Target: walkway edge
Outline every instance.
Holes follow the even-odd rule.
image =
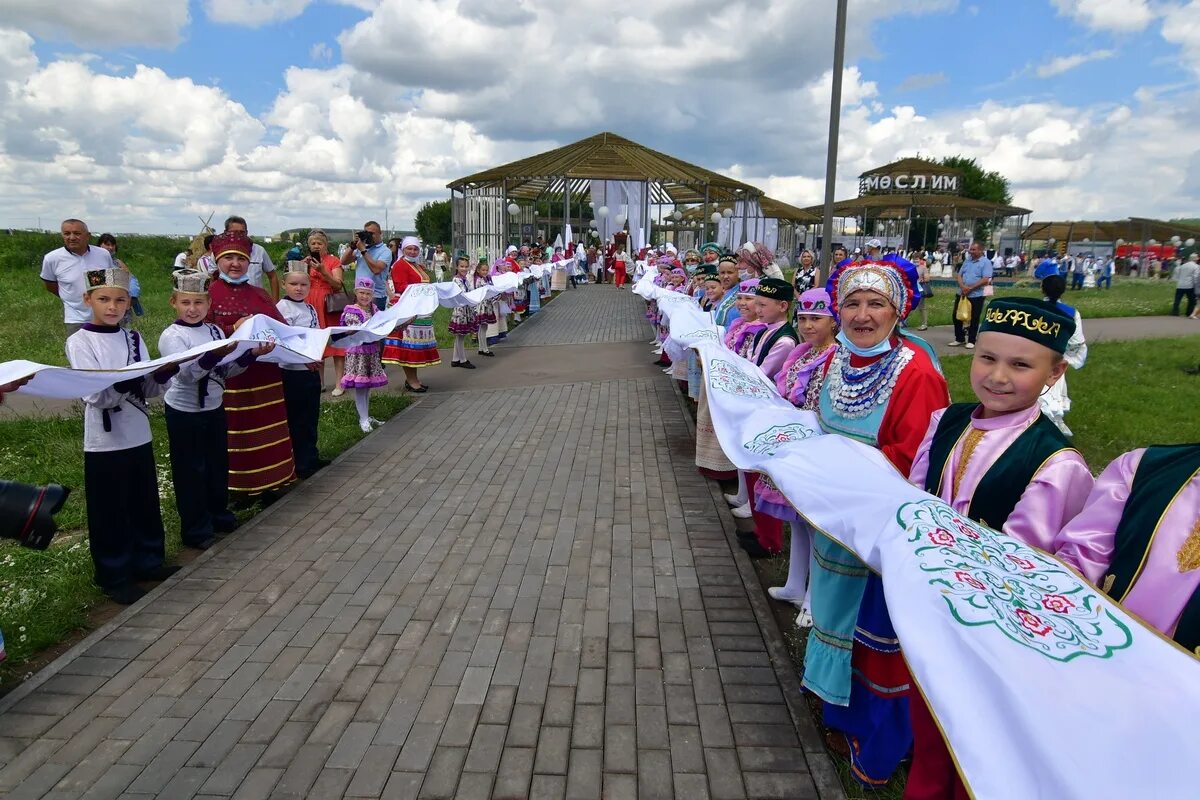
[[[715,481],[705,479],[705,483],[717,509],[719,518],[752,609],[766,645],[770,660],[807,761],[812,779],[821,800],[847,800],[840,777],[824,745],[824,739],[803,699],[803,690],[794,664],[752,561],[736,542],[736,525]],[[695,425],[683,394],[672,379],[674,393],[689,431],[695,440]]]
[[[152,603],[162,594],[177,583],[185,579],[201,565],[230,545],[231,537],[226,537],[202,553],[169,578],[151,590],[141,599],[129,606],[78,642],[69,649],[0,699],[0,715],[4,714],[79,657],[92,646],[102,640],[128,620]],[[254,529],[262,520],[266,520],[285,504],[276,502],[253,517],[244,525],[239,527],[236,536]],[[369,442],[371,436],[366,436],[334,458],[330,467]],[[414,398],[413,402],[389,420],[387,424],[422,406],[424,398]]]

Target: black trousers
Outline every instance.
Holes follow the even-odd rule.
[[[972,344],[976,342],[985,297],[968,297],[971,309],[971,319],[968,326],[961,322],[956,317],[954,323],[956,341],[962,343],[964,339]]]
[[[228,455],[226,411],[223,407],[192,413],[180,411],[166,404],[165,412],[177,509],[181,519],[181,538],[184,544],[197,545],[211,539],[216,532],[232,530],[237,520],[228,508]]]
[[[301,370],[282,369],[281,373],[288,426],[291,439],[297,475],[305,477],[316,470],[319,457],[317,448],[320,405],[320,374],[307,369]]]
[[[148,443],[137,447],[116,451],[84,453],[84,476],[90,550],[95,568],[95,580],[101,589],[107,590],[131,583],[161,567],[164,561],[165,535],[161,514],[152,444]]]
[[[1176,288],[1171,315],[1178,316],[1180,312],[1180,305],[1182,300],[1186,298],[1186,310],[1185,315],[1190,316],[1195,309],[1197,302],[1196,289],[1180,289]]]

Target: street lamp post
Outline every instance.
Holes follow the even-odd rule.
[[[822,243],[822,275],[829,275],[832,264],[833,207],[836,176],[842,88],[842,77],[845,53],[845,37],[848,0],[837,0],[834,45],[834,52],[827,159],[825,200],[823,212]]]

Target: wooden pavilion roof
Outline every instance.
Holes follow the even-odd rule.
[[[702,203],[707,195],[709,202],[725,202],[763,195],[760,189],[652,149],[610,132],[603,132],[574,143],[458,179],[448,184],[448,189],[461,191],[492,187],[505,187],[510,198],[531,200],[562,196],[569,182],[572,196],[582,196],[590,180],[626,180],[645,181],[657,186],[651,192],[651,203]]]
[[[822,219],[820,215],[767,196],[757,198],[765,218],[778,220],[782,222],[805,224],[813,224],[820,223]],[[700,205],[686,209],[683,213],[683,220],[700,219],[703,214],[703,209]]]
[[[876,175],[888,175],[907,172],[940,175],[954,175],[963,176],[964,174],[961,170],[917,157],[907,157],[862,173],[860,178]]]
[[[1135,218],[1113,221],[1067,221],[1033,222],[1022,231],[1022,239],[1043,241],[1053,238],[1061,242],[1080,241],[1083,237],[1095,241],[1114,241],[1121,238],[1132,244],[1152,239],[1164,242],[1177,235],[1184,239],[1193,238],[1200,239],[1200,227],[1186,224],[1146,218]]]

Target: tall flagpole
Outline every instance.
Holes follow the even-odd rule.
[[[848,0],[837,0],[837,4],[831,101],[826,176],[826,187],[823,220],[822,251],[823,275],[829,276],[832,266],[833,207],[834,203],[840,121],[840,113],[845,47],[845,37]]]

